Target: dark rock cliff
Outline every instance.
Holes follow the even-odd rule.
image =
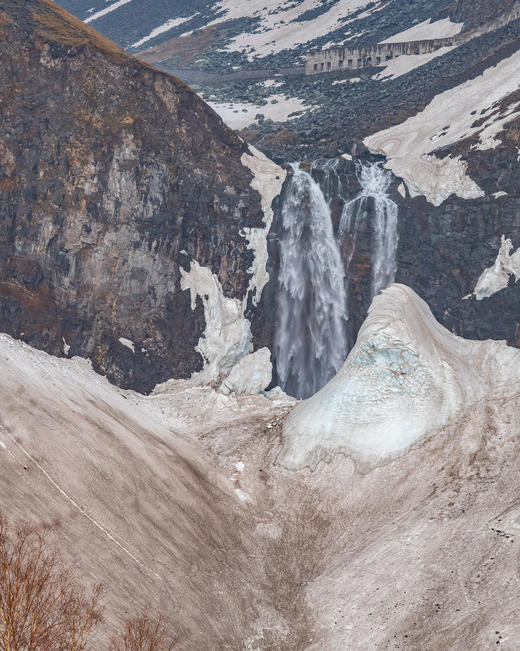
[[[260,195],[250,188],[252,173],[240,163],[247,146],[192,91],[173,77],[139,62],[48,0],[3,0],[0,13],[1,60],[0,87],[0,329],[52,354],[80,355],[91,358],[95,369],[119,385],[145,391],[171,377],[185,377],[202,367],[202,358],[194,349],[205,325],[201,301],[192,312],[189,293],[181,291],[179,264],[187,268],[192,258],[216,273],[227,296],[243,299],[247,289],[252,255],[239,231],[245,226],[262,226]],[[120,337],[134,342],[135,353],[119,341]]]

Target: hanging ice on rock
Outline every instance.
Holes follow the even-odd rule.
[[[320,391],[294,409],[285,422],[283,430],[283,450],[279,461],[288,468],[316,467],[320,460],[329,461],[338,453],[348,454],[366,463],[375,464],[391,459],[405,452],[410,446],[455,420],[482,400],[504,399],[516,392],[520,376],[520,351],[507,346],[502,342],[465,340],[452,334],[436,321],[426,303],[409,288],[395,284],[374,299],[367,318],[359,333],[357,342],[339,373]]]

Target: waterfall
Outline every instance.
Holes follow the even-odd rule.
[[[290,181],[282,210],[282,224],[277,329],[275,337],[275,357],[280,386],[289,394],[298,398],[304,398],[314,394],[332,378],[342,365],[347,355],[346,323],[347,319],[347,305],[344,278],[344,270],[337,241],[334,236],[330,208],[320,187],[309,174],[293,164],[294,175]]]
[[[398,206],[387,195],[393,176],[380,163],[358,165],[357,175],[362,189],[354,198],[344,204],[337,238],[335,237],[331,217],[330,201],[344,196],[338,159],[313,162],[311,171],[316,170],[323,174],[320,186],[309,173],[300,170],[298,164],[292,164],[294,174],[289,183],[282,208],[282,229],[281,238],[278,304],[278,317],[274,345],[274,353],[280,386],[289,394],[298,398],[306,398],[317,392],[334,376],[344,362],[348,352],[347,334],[348,310],[348,270],[354,253],[356,232],[359,225],[369,219],[372,223],[374,236],[370,293],[372,298],[394,281],[396,271],[397,229]],[[340,252],[340,243],[347,232],[354,241],[347,258],[343,262]]]
[[[347,233],[354,236],[358,220],[368,218],[369,199],[373,199],[375,216],[374,222],[374,232],[375,238],[373,254],[371,293],[372,298],[394,281],[397,268],[396,257],[398,238],[397,227],[398,205],[388,197],[388,189],[392,181],[392,174],[384,169],[382,163],[373,164],[361,164],[358,169],[358,178],[362,188],[359,194],[349,202],[345,203],[340,224],[340,237]],[[352,249],[350,260],[354,253]]]

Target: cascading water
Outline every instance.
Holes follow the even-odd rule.
[[[346,326],[347,318],[347,305],[344,278],[344,269],[337,241],[334,235],[330,209],[321,189],[310,174],[299,169],[298,165],[292,164],[294,175],[289,184],[282,211],[282,223],[278,325],[275,340],[275,356],[280,385],[287,393],[298,398],[308,397],[316,392],[334,376],[344,362],[347,352]]]
[[[382,163],[359,165],[358,178],[362,187],[361,191],[355,198],[344,205],[340,226],[340,238],[348,233],[355,238],[356,224],[368,218],[369,210],[369,199],[373,199],[375,218],[374,222],[375,244],[373,254],[371,293],[372,297],[376,296],[381,290],[386,288],[394,281],[397,268],[396,257],[398,238],[397,228],[398,206],[388,195],[388,189],[392,181],[392,174],[384,169]]]
[[[344,189],[338,172],[339,158],[323,161],[315,161],[311,170],[321,173],[321,187],[310,174],[301,170],[297,164],[292,165],[294,173],[288,187],[282,210],[282,221],[278,305],[278,320],[274,348],[279,384],[286,392],[298,398],[305,398],[314,394],[334,376],[344,362],[348,352],[347,324],[348,320],[348,270],[354,253],[357,227],[370,218],[373,224],[374,240],[372,263],[371,298],[394,281],[396,271],[397,229],[398,206],[387,194],[393,176],[380,163],[358,165],[358,178],[362,189],[354,199],[344,203],[338,234],[335,239],[331,215],[330,202],[342,197]],[[339,244],[347,233],[353,242],[346,260],[342,261]]]

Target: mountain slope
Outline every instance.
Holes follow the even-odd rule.
[[[242,642],[252,633],[257,612],[273,610],[272,585],[263,559],[270,545],[269,539],[255,534],[255,522],[239,491],[221,470],[216,471],[214,459],[184,431],[177,435],[161,422],[161,411],[136,394],[121,391],[93,372],[86,360],[59,360],[1,334],[0,390],[3,396],[0,412],[0,505],[12,520],[28,521],[41,526],[53,526],[66,558],[92,583],[103,583],[106,620],[92,649],[107,649],[107,635],[121,628],[127,614],[153,608],[163,612],[183,649],[241,648]],[[263,396],[259,405],[251,404],[248,414],[258,419],[257,427],[277,413]],[[198,397],[209,399],[202,389]],[[229,462],[229,476],[235,471]]]
[[[255,265],[250,239],[265,228],[266,212],[270,207],[251,185],[255,178],[248,147],[222,123],[219,117],[179,80],[135,60],[111,42],[48,0],[25,3],[9,0],[2,4],[0,27],[2,37],[0,175],[0,329],[52,352],[88,356],[113,382],[147,391],[170,377],[186,377],[203,367],[204,359],[194,350],[206,327],[203,302],[181,289],[181,266],[187,270],[194,259],[213,277],[217,292],[240,305],[236,319],[254,296],[255,282],[248,270]],[[274,178],[280,171],[274,166],[270,170],[275,188],[283,182]],[[247,353],[250,347],[246,331],[243,347]]]

